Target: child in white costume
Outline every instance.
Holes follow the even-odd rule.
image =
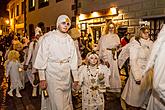
[[[78,69],[79,75],[80,84],[82,88],[82,109],[85,110],[104,110],[104,98],[103,93],[106,92],[106,87],[109,87],[109,81],[110,73],[111,75],[110,69],[107,68],[107,66],[99,64],[99,58],[97,54],[95,53],[88,53],[87,58],[86,56],[87,61],[87,65],[84,65],[80,66],[79,71]]]
[[[11,96],[13,96],[13,93],[12,93],[15,88],[16,90],[16,96],[18,97],[22,97],[19,91],[19,90],[23,88],[23,86],[20,78],[20,74],[19,71],[20,73],[20,68],[22,68],[22,67],[18,60],[19,60],[19,52],[15,51],[16,50],[11,50],[8,55],[8,59],[5,63],[6,73],[7,80],[10,76],[11,85],[10,86],[10,91],[7,93]]]
[[[37,53],[39,45],[39,38],[43,35],[41,29],[42,28],[36,27],[35,32],[35,36],[33,36],[33,38],[29,45],[28,51],[27,58],[25,62],[24,68],[26,71],[28,75],[28,77],[33,87],[32,95],[33,97],[37,96],[37,89],[39,81],[37,75],[38,75],[37,71],[38,73],[37,69],[33,68],[33,66]]]

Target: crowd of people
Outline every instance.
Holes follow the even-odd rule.
[[[80,38],[81,34],[78,29],[75,28],[69,29],[71,25],[71,21],[67,15],[60,15],[57,20],[56,26],[56,30],[53,30],[47,33],[42,33],[42,29],[36,26],[35,32],[35,36],[33,36],[31,41],[25,36],[20,39],[18,36],[13,36],[9,47],[7,51],[3,52],[5,63],[4,62],[6,80],[10,80],[10,89],[8,92],[8,96],[13,96],[13,90],[16,89],[16,96],[20,98],[22,96],[19,91],[25,87],[25,83],[29,80],[33,88],[32,95],[33,96],[41,95],[41,110],[73,110],[75,105],[72,102],[72,93],[76,91],[81,91],[82,95],[82,110],[121,110],[120,103],[121,101],[126,103],[125,110],[139,110],[143,109],[152,110],[161,110],[165,109],[164,83],[163,79],[164,67],[163,56],[164,52],[163,48],[164,44],[165,25],[158,35],[158,39],[154,43],[150,39],[148,26],[141,26],[136,35],[131,39],[127,36],[120,39],[116,32],[116,25],[111,21],[107,22],[104,31],[104,35],[101,36],[97,45],[96,44],[89,49],[85,48],[85,53],[80,51],[78,39]],[[120,73],[120,71],[124,66],[126,62],[129,67],[125,68],[128,72],[128,79],[125,86],[122,88]],[[118,101],[118,107],[110,106],[106,103],[114,103]],[[107,99],[113,97],[113,101],[109,102]],[[40,93],[37,93],[37,88],[39,88]]]

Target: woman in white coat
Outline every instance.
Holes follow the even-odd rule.
[[[72,72],[74,83],[73,87],[74,87],[79,84],[78,83],[78,78],[77,69],[78,65],[77,60],[77,55],[76,50],[73,39],[66,33],[71,25],[71,22],[68,16],[64,15],[62,15],[58,17],[57,22],[57,30],[49,31],[51,32],[46,33],[42,39],[41,43],[39,44],[39,48],[37,54],[36,59],[33,66],[34,68],[38,69],[39,73],[40,81],[40,87],[43,89],[47,89],[49,97],[44,98],[42,95],[42,99],[41,110],[71,110],[73,109],[72,105],[71,94],[71,81],[72,83],[71,76],[71,72]]]
[[[153,89],[152,92],[147,109],[148,110],[165,110],[165,63],[164,59],[165,51],[165,24],[164,24],[159,34],[158,33],[158,38],[155,42],[153,46],[152,53],[151,51],[151,55],[147,64],[147,66],[144,72],[146,75],[146,72],[150,71],[150,69],[152,69],[154,67],[153,85]]]
[[[124,58],[124,57],[129,56],[130,60],[130,72],[129,77],[122,93],[122,94],[121,98],[125,101],[130,109],[136,109],[134,110],[141,108],[146,108],[146,104],[148,103],[149,95],[149,91],[151,88],[151,82],[150,78],[147,77],[149,76],[144,76],[143,80],[142,78],[143,74],[142,74],[146,66],[147,60],[148,62],[148,57],[149,57],[153,42],[150,40],[149,35],[149,29],[145,26],[146,27],[142,27],[139,32],[139,35],[136,36],[134,40],[125,46],[122,50],[119,56],[119,63],[119,67],[121,67],[120,65],[123,64],[121,60],[125,59]],[[127,48],[127,52],[126,50]],[[152,75],[151,73],[150,75]]]

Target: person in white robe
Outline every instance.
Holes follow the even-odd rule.
[[[110,71],[111,69],[112,75],[110,81],[110,88],[109,92],[116,92],[120,93],[121,91],[121,81],[118,68],[117,61],[117,50],[120,44],[120,39],[117,34],[113,33],[115,32],[115,24],[110,21],[110,22],[107,23],[105,29],[106,27],[105,32],[106,30],[105,35],[101,36],[100,40],[99,41],[99,56],[101,60],[103,60],[104,63],[110,66]]]
[[[49,97],[44,98],[42,94],[42,99],[41,110],[73,110],[73,108],[71,96],[71,85],[72,81],[71,76],[73,76],[73,87],[76,87],[78,84],[78,79],[77,66],[78,68],[76,48],[73,40],[67,32],[70,26],[71,26],[71,22],[68,16],[64,15],[60,15],[57,20],[57,29],[49,32],[45,34],[42,40],[39,45],[39,48],[37,54],[36,59],[33,66],[34,68],[38,69],[39,73],[40,83],[40,87],[47,90]]]
[[[30,81],[33,87],[32,95],[33,97],[37,96],[37,91],[38,83],[37,79],[38,81],[37,75],[38,75],[37,71],[38,73],[37,69],[33,68],[32,64],[33,65],[36,58],[37,53],[38,49],[38,41],[40,37],[41,36],[43,35],[41,29],[42,28],[36,27],[35,32],[35,36],[33,36],[33,38],[29,45],[27,57],[24,65],[24,69],[25,69],[28,76],[28,78]]]
[[[150,39],[149,36],[149,31],[148,27],[145,26],[140,29],[139,34],[134,38],[136,39],[132,41],[122,48],[122,50],[118,57],[119,67],[121,68],[124,63],[129,56],[130,60],[130,68],[129,77],[127,81],[123,91],[121,97],[126,103],[128,107],[128,108],[132,108],[137,109],[142,108],[146,109],[150,95],[151,85],[152,84],[151,82],[152,74],[149,75],[151,76],[145,75],[143,79],[142,77],[143,75],[143,71],[146,67],[146,64],[150,55],[153,43]]]
[[[87,64],[85,65],[80,66],[80,67],[78,71],[79,75],[79,80],[82,92],[82,110],[104,110],[104,94],[102,94],[106,92],[106,87],[109,87],[109,81],[110,75],[111,73],[109,67],[108,69],[106,65],[99,64],[99,59],[98,55],[94,52],[89,52],[91,53],[88,53],[86,58]]]
[[[22,97],[19,91],[24,88],[21,81],[20,76],[20,71],[21,71],[23,67],[19,61],[19,57],[20,55],[18,51],[12,50],[11,50],[8,55],[8,60],[6,61],[4,66],[5,66],[6,76],[7,80],[8,80],[10,76],[10,81],[11,83],[9,93],[8,91],[9,96],[13,96],[13,90],[17,89],[16,90],[16,96],[18,97]]]
[[[165,51],[165,24],[164,24],[158,35],[157,39],[154,43],[152,51],[148,62],[145,70],[144,71],[144,75],[149,71],[151,71],[153,67],[154,71],[153,80],[153,84],[152,82],[153,85],[153,89],[152,92],[147,109],[148,110],[165,110],[165,85],[164,87],[165,83],[165,63],[163,59],[164,59]]]
[[[120,105],[121,87],[121,82],[120,75],[117,62],[117,53],[120,46],[120,40],[119,36],[115,33],[116,29],[115,30],[115,25],[112,21],[108,21],[106,24],[105,29],[105,35],[101,36],[101,37],[98,44],[99,50],[99,56],[101,60],[102,62],[103,60],[103,64],[107,65],[110,69],[112,74],[110,78],[110,87],[107,91],[105,95],[106,96],[105,103],[106,104],[105,107],[107,110],[110,109],[120,110],[121,108],[121,106],[116,106],[118,107],[114,108],[115,104],[119,104]],[[113,99],[113,101],[109,100],[112,99]]]

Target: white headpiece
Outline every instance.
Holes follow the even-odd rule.
[[[35,36],[39,35],[43,35],[41,28],[37,26],[35,29]]]
[[[71,21],[67,15],[60,15],[57,20],[56,27],[57,29],[59,25],[59,24],[63,22],[66,22],[70,24],[69,27],[71,26]]]

